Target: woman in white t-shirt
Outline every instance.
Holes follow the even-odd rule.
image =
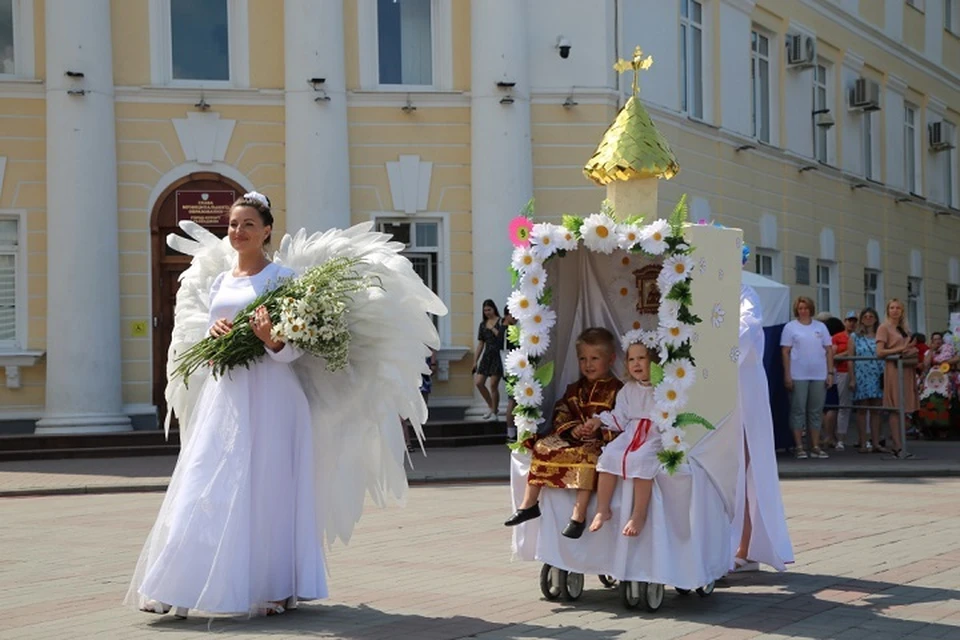
[[[795,454],[797,459],[830,457],[819,447],[819,440],[826,390],[834,381],[835,373],[831,337],[825,325],[814,319],[815,307],[813,300],[805,296],[799,296],[793,306],[795,319],[785,325],[780,341],[782,352],[785,385],[791,396],[790,423],[795,439]],[[803,428],[809,429],[812,450],[809,457],[803,446]]]

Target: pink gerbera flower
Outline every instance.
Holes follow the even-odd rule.
[[[515,247],[526,247],[530,246],[530,237],[532,232],[533,224],[531,220],[524,216],[517,216],[511,222],[509,226],[509,233],[511,241]]]

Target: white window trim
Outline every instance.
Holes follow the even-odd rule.
[[[684,17],[680,14],[680,28],[686,27],[687,32],[686,45],[686,51],[682,52],[681,60],[686,60],[688,68],[680,67],[681,76],[680,81],[687,86],[681,88],[686,91],[688,105],[681,104],[681,111],[696,120],[703,121],[706,115],[707,92],[705,91],[704,64],[703,52],[707,41],[705,30],[705,17],[708,9],[704,5],[704,0],[688,0],[692,2],[697,2],[701,9],[701,17],[700,22],[694,22],[690,16],[688,7],[688,17]],[[691,33],[695,28],[700,32],[701,48],[701,57],[699,62],[700,78],[700,115],[697,115],[691,107],[691,100],[696,84],[690,69],[693,52]]]
[[[833,65],[829,60],[819,59],[813,71],[813,107],[812,111],[816,111],[820,108],[817,104],[816,97],[817,90],[822,88],[825,94],[823,107],[833,114],[833,98],[832,84]],[[834,134],[835,126],[827,129],[824,138],[825,147],[824,152],[824,159],[820,161],[818,146],[819,128],[816,123],[817,115],[813,114],[813,158],[825,164],[834,165],[833,152],[836,143],[831,144],[831,138]],[[821,84],[816,77],[818,67],[824,67],[824,78]]]
[[[379,83],[379,53],[377,23],[377,0],[358,0],[357,5],[358,14],[359,78],[361,90],[404,93],[419,92],[449,91],[453,89],[452,66],[453,47],[452,42],[452,0],[431,0],[432,63],[433,83],[429,85],[395,85]]]
[[[829,308],[825,309],[818,309],[818,311],[829,311],[837,316],[840,312],[840,298],[839,267],[837,261],[820,258],[816,262],[816,284],[818,292],[817,301],[819,306],[819,292],[820,288],[819,277],[819,268],[826,267],[829,271],[830,284],[828,285],[829,289]]]
[[[768,53],[766,57],[768,64],[768,89],[769,93],[768,100],[769,110],[767,114],[768,120],[769,140],[761,140],[759,133],[762,127],[757,127],[756,135],[752,130],[753,125],[751,121],[751,136],[760,143],[775,146],[779,146],[779,99],[780,91],[779,66],[780,62],[779,53],[780,48],[778,35],[755,23],[751,27],[751,37],[754,32],[768,39]],[[753,51],[752,46],[748,43],[752,68],[755,58],[759,59],[762,54]],[[754,92],[753,80],[751,78],[750,91]],[[751,119],[753,114],[751,105]],[[756,104],[759,106],[759,99]]]
[[[35,78],[35,50],[34,27],[34,0],[12,0],[13,16],[13,32],[15,67],[15,74],[8,74],[0,73],[0,82]]]
[[[904,101],[903,139],[904,179],[903,187],[905,191],[918,195],[922,195],[924,191],[922,183],[920,150],[921,146],[919,135],[921,130],[920,108],[915,104]],[[907,162],[910,157],[907,152],[908,142],[912,148],[913,167],[908,166]],[[911,111],[913,115],[913,123],[908,123],[907,116]],[[913,189],[910,185],[912,175],[913,181]]]
[[[924,279],[921,277],[914,277],[908,277],[908,289],[905,312],[909,314],[910,297],[909,288],[910,281],[916,281],[919,286],[919,291],[916,299],[917,303],[917,321],[915,327],[912,323],[910,328],[912,332],[926,333],[926,317],[925,302]]]
[[[876,303],[874,307],[878,312],[882,321],[884,311],[883,307],[885,303],[885,299],[883,293],[884,287],[883,270],[866,267],[864,273],[868,271],[873,272],[877,274],[877,286],[875,292]],[[864,306],[867,306],[866,301],[866,288],[863,289],[864,302]]]
[[[19,354],[25,349],[28,343],[28,306],[29,298],[27,288],[27,231],[26,227],[27,219],[26,210],[16,210],[0,209],[0,217],[7,218],[16,218],[18,225],[18,245],[15,260],[16,278],[15,282],[16,292],[15,300],[16,308],[16,334],[13,341],[0,341],[0,354]]]
[[[956,36],[960,36],[960,12],[960,3],[956,0],[944,0],[944,29]],[[948,21],[947,9],[948,3],[950,8],[949,19]]]
[[[905,4],[913,8],[922,13],[925,13],[925,0],[906,0]]]
[[[766,256],[771,258],[772,273],[768,277],[778,282],[783,282],[781,254],[779,250],[765,247],[756,247],[756,253],[757,257]]]
[[[227,0],[228,18],[229,64],[230,81],[210,80],[186,80],[173,78],[170,12],[170,0],[149,0],[150,59],[151,63],[151,84],[155,86],[211,88],[249,88],[249,23],[248,0]]]
[[[945,204],[950,207],[955,208],[960,208],[960,181],[958,181],[958,160],[960,160],[958,152],[958,145],[960,145],[960,135],[957,134],[956,124],[946,120],[942,120],[953,132],[953,148],[943,152],[948,160],[941,168],[942,175],[941,178],[944,182],[944,187],[949,186],[950,190],[950,198],[945,198]],[[946,188],[943,193],[946,197]]]
[[[437,294],[447,307],[451,308],[451,298],[450,285],[452,276],[450,272],[451,258],[450,233],[450,213],[434,212],[409,216],[401,212],[379,211],[369,213],[369,220],[373,222],[375,228],[381,221],[416,222],[439,222],[440,226],[438,237],[441,243],[437,254]],[[451,345],[452,328],[451,323],[451,313],[438,317],[438,329],[441,345],[445,347]]]

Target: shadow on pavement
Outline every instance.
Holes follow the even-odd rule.
[[[391,613],[363,605],[356,607],[339,604],[307,604],[278,616],[255,618],[238,617],[207,619],[203,618],[177,619],[172,616],[163,616],[146,624],[151,631],[160,632],[208,631],[230,635],[273,636],[289,636],[340,638],[347,640],[370,640],[400,638],[426,638],[440,640],[488,636],[505,639],[520,638],[575,638],[579,640],[607,640],[627,631],[614,629],[592,630],[573,626],[547,627],[534,624],[494,622],[475,617],[455,616],[447,618],[410,614]]]

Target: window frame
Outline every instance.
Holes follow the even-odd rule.
[[[909,193],[919,195],[921,191],[920,187],[920,179],[917,165],[919,160],[917,130],[919,107],[905,101],[904,106],[903,139],[903,153],[904,189]]]
[[[829,164],[830,158],[830,128],[817,126],[817,114],[827,112],[832,112],[831,106],[830,77],[831,70],[828,62],[819,59],[813,68],[812,85],[813,102],[812,107],[813,133],[813,158],[822,164]],[[821,69],[823,73],[822,81],[817,77]],[[819,99],[822,92],[822,105]],[[822,149],[820,148],[822,135]]]
[[[34,0],[11,0],[12,13],[14,60],[14,73],[10,74],[0,73],[0,83],[35,78]]]
[[[944,158],[941,177],[944,183],[943,200],[948,207],[956,208],[960,208],[958,201],[957,168],[957,140],[954,139],[949,141],[954,147],[941,152]],[[944,128],[951,132],[953,139],[958,137],[955,123],[945,120],[941,120]]]
[[[755,269],[757,274],[782,283],[782,269],[780,252],[775,249],[763,247],[755,247]],[[770,266],[770,273],[767,275],[761,267],[764,259],[769,260]]]
[[[704,4],[702,0],[680,0],[680,46],[681,62],[680,66],[681,78],[681,112],[686,113],[689,117],[699,120],[704,120],[704,108],[703,47],[705,39],[704,28]],[[695,59],[691,35],[695,29],[700,35],[700,60]],[[698,5],[700,9],[700,19],[697,23],[693,19],[691,10],[694,4]],[[691,110],[691,97],[694,93],[699,96],[699,104],[694,104]],[[692,61],[696,74],[690,72],[690,65]],[[683,15],[685,7],[687,15]],[[699,107],[699,113],[696,108]]]
[[[174,79],[173,74],[173,58],[171,11],[170,0],[149,0],[151,83],[156,86],[183,88],[207,88],[216,89],[245,88],[249,87],[249,0],[223,0],[227,5],[229,80]]]
[[[817,259],[816,264],[817,309],[821,311],[828,311],[835,314],[839,314],[839,288],[838,265],[837,261],[822,259]],[[827,271],[829,281],[825,286],[821,281],[821,268]],[[828,304],[824,306],[821,299],[822,293],[825,288]]]
[[[773,144],[774,138],[774,121],[773,117],[774,105],[773,91],[775,72],[775,62],[773,53],[776,47],[776,35],[770,33],[754,24],[751,30],[750,55],[751,127],[751,135],[757,140],[766,144]],[[759,118],[762,101],[762,83],[760,79],[761,62],[766,62],[767,84],[767,108],[763,122]],[[766,40],[767,46],[767,54],[760,53],[760,38]],[[761,135],[765,124],[767,129],[767,135],[766,139]],[[754,38],[756,38],[756,48],[754,48]]]
[[[944,12],[943,16],[944,24],[944,29],[954,35],[960,37],[960,15],[957,14],[960,12],[960,4],[955,0],[943,0],[943,6]]]
[[[925,301],[924,290],[922,277],[917,277],[909,276],[907,279],[907,294],[906,309],[907,317],[912,332],[926,333]],[[915,318],[911,319],[911,313],[915,314]]]
[[[13,253],[15,274],[14,284],[15,288],[14,300],[15,308],[15,335],[13,340],[0,340],[0,354],[18,353],[24,351],[28,343],[27,318],[27,311],[29,298],[27,288],[27,246],[26,211],[20,210],[0,209],[0,218],[17,220],[17,246],[11,249],[7,247],[0,247],[0,253]]]
[[[868,267],[864,269],[864,283],[863,287],[864,297],[864,307],[869,307],[878,311],[878,315],[883,312],[879,307],[883,306],[883,272],[879,269],[873,269]],[[869,275],[876,275],[875,287],[871,291],[868,287],[868,281],[867,279]],[[874,298],[872,305],[868,298],[871,294]]]
[[[431,0],[431,48],[433,83],[426,85],[379,84],[379,44],[377,0],[357,0],[358,26],[359,79],[361,90],[388,93],[418,93],[453,91],[453,74],[452,11],[451,0]]]

